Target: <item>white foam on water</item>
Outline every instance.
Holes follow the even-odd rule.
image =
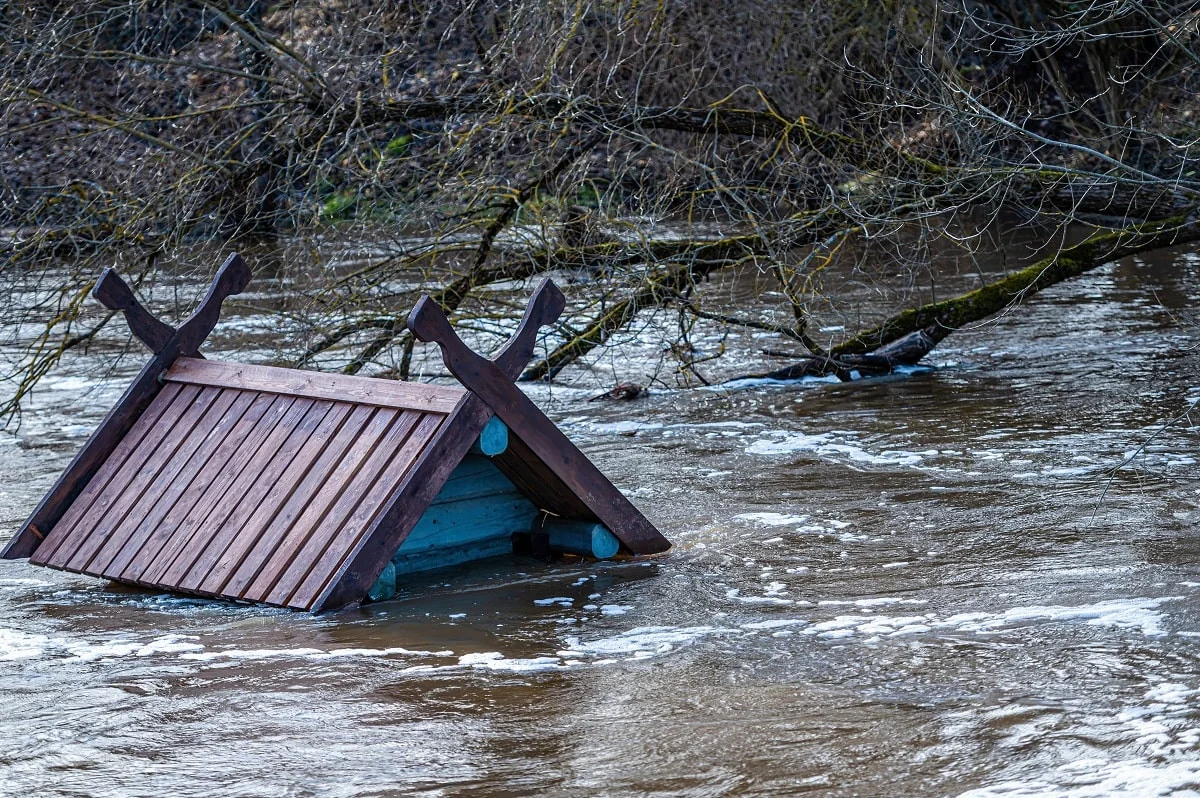
[[[224,659],[245,661],[281,658],[302,658],[324,654],[324,650],[312,648],[256,649],[232,649],[186,653],[180,656],[184,659],[205,662]]]
[[[807,515],[797,515],[765,511],[737,514],[731,520],[748,522],[767,527],[791,526],[796,533],[810,535],[836,535],[841,542],[861,542],[866,540],[867,536],[843,531],[852,526],[852,523],[835,519],[826,519],[809,524],[811,517]],[[783,542],[783,538],[772,538],[761,543]]]
[[[793,600],[780,598],[776,595],[752,596],[741,596],[739,588],[731,588],[726,590],[725,597],[729,599],[744,603],[751,604],[791,605]]]
[[[41,588],[52,587],[53,583],[43,580],[28,578],[6,578],[0,580],[0,592],[11,593],[24,592],[32,588]]]
[[[412,650],[400,647],[382,648],[341,648],[328,650],[306,647],[247,649],[233,647],[209,650],[194,635],[170,634],[146,640],[139,640],[124,636],[102,641],[93,641],[26,633],[15,629],[0,628],[0,662],[43,658],[53,662],[74,663],[90,663],[124,659],[166,656],[194,662],[209,662],[223,660],[257,660],[277,658],[309,658],[318,659],[364,657],[446,657],[454,655],[452,651],[434,651]]]
[[[1181,597],[1161,597],[1106,600],[1087,605],[1014,607],[1000,612],[959,613],[943,618],[934,613],[915,615],[895,615],[877,614],[841,615],[811,623],[798,633],[828,639],[844,639],[860,637],[867,641],[932,632],[982,635],[997,634],[1026,626],[1044,623],[1081,622],[1091,626],[1101,626],[1123,630],[1135,630],[1148,637],[1162,636],[1168,633],[1162,628],[1162,613],[1156,608]],[[921,600],[881,597],[873,599],[820,601],[818,606],[839,606],[854,605],[866,608],[889,604],[921,604]],[[764,598],[732,596],[726,596],[751,603],[762,603]]]
[[[623,615],[634,608],[630,605],[605,604],[600,606],[600,611],[602,615],[610,616]]]
[[[793,387],[799,384],[835,384],[841,382],[836,375],[820,376],[805,376],[797,380],[782,380],[767,378],[748,378],[733,380],[713,386],[704,386],[699,390],[719,391],[749,389],[768,387]]]
[[[747,453],[765,455],[788,455],[800,452],[810,452],[824,458],[849,460],[854,463],[889,466],[921,466],[929,453],[910,452],[899,450],[885,450],[877,454],[870,452],[850,436],[832,432],[813,435],[774,431],[767,434],[771,437],[758,440],[746,448]]]
[[[775,619],[742,624],[741,628],[747,630],[769,630],[787,627],[808,625],[809,621],[803,619],[789,618],[784,619]]]
[[[17,630],[0,628],[0,661],[10,661],[40,657],[49,648],[56,644],[46,636],[24,633]]]
[[[958,798],[1153,798],[1159,796],[1194,796],[1200,793],[1200,760],[1185,761],[1159,765],[1137,760],[1109,761],[1093,758],[1085,758],[1068,763],[1052,770],[1053,781],[1037,778],[1026,781],[1010,780],[961,793]]]
[[[806,515],[791,515],[773,512],[752,512],[733,516],[733,520],[749,521],[767,526],[781,526],[805,523],[810,517]]]
[[[47,657],[68,662],[89,662],[130,657],[146,657],[158,654],[175,654],[203,650],[204,646],[193,641],[193,636],[175,634],[162,636],[148,641],[141,641],[124,638],[98,642],[26,633],[19,630],[0,628],[0,661],[26,660]]]
[[[590,432],[602,434],[625,434],[661,430],[666,425],[659,423],[627,420],[611,422],[588,421],[583,422]]]
[[[344,648],[328,650],[304,647],[268,649],[243,649],[231,647],[209,651],[193,652],[181,654],[182,659],[205,662],[224,660],[246,661],[285,658],[322,659],[345,658],[368,658],[416,656],[423,657],[452,657],[454,652],[448,650],[434,651],[412,650],[400,647],[380,648]]]
[[[1145,694],[1146,700],[1156,703],[1165,704],[1184,704],[1192,697],[1200,693],[1200,690],[1190,689],[1185,684],[1165,682],[1153,686]]]
[[[739,630],[708,626],[692,626],[688,627],[638,627],[613,636],[586,641],[574,636],[565,638],[566,648],[558,652],[559,657],[574,657],[587,656],[609,658],[621,655],[633,658],[643,658],[665,654],[691,644],[707,636],[733,633]]]
[[[570,665],[558,657],[514,658],[508,658],[499,652],[483,652],[459,656],[459,666],[488,671],[526,673],[564,669]]]
[[[871,607],[901,604],[914,605],[922,605],[927,604],[928,600],[893,597],[873,597],[864,599],[850,600],[824,600],[816,602],[818,606],[845,606],[849,605],[861,607]]]
[[[1042,621],[1085,621],[1087,625],[1104,626],[1126,629],[1139,629],[1145,636],[1162,636],[1167,633],[1160,626],[1162,615],[1155,610],[1164,603],[1180,600],[1184,597],[1172,597],[1116,599],[1077,606],[1035,606],[1011,608],[998,615],[983,619],[975,619],[964,616],[950,616],[943,624],[954,624],[957,630],[978,633],[989,633],[1020,624]]]
[[[1200,758],[1197,754],[1200,732],[1193,706],[1195,697],[1200,691],[1178,682],[1162,681],[1149,687],[1143,696],[1149,704],[1126,707],[1111,717],[1123,727],[1116,733],[1106,727],[1100,734],[1119,738],[1136,747],[1142,758],[1113,760],[1095,757],[1081,759],[1033,774],[1027,778],[1007,778],[994,784],[962,793],[959,798],[1027,798],[1033,796],[1066,796],[1070,798],[1098,798],[1102,796],[1200,796]],[[1014,741],[1026,748],[1037,741],[1016,730]],[[1086,736],[1090,730],[1084,728],[1080,733]],[[1107,712],[1100,722],[1108,720]]]
[[[552,606],[556,605],[564,607],[571,607],[574,603],[574,599],[570,597],[549,597],[551,598],[538,599],[533,601],[534,604],[540,606]]]

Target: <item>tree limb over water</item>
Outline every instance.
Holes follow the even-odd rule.
[[[939,343],[954,332],[1009,310],[1040,291],[1123,258],[1149,251],[1200,241],[1200,224],[1183,216],[1164,221],[1135,225],[1120,231],[1098,234],[993,282],[959,296],[904,311],[836,346],[824,357],[814,357],[786,367],[763,373],[743,375],[730,380],[763,378],[784,381],[833,374],[846,375],[852,370],[875,375],[889,373],[898,367],[915,365]]]
[[[803,10],[756,0],[663,4],[491,1],[411,7],[379,0],[324,0],[291,8],[250,0],[171,0],[162,3],[8,4],[0,12],[0,147],[0,256],[7,287],[29,299],[5,320],[42,328],[13,372],[15,403],[71,350],[105,340],[104,317],[80,300],[102,266],[117,265],[150,288],[179,271],[204,270],[222,259],[204,245],[254,247],[282,290],[260,304],[280,320],[279,359],[312,367],[410,377],[420,359],[403,321],[416,296],[427,291],[460,323],[498,341],[519,311],[516,295],[543,273],[567,284],[569,311],[526,379],[578,379],[599,353],[626,339],[675,363],[679,384],[733,376],[720,358],[762,335],[797,349],[796,364],[773,374],[878,372],[1044,288],[1127,253],[1194,240],[1200,128],[1199,18],[1189,2],[939,2],[921,5],[820,0]],[[1028,242],[1081,241],[1034,253]],[[981,288],[967,280],[972,272],[993,276]],[[997,263],[997,250],[1013,252],[1013,263]]]

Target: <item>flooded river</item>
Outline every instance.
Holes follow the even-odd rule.
[[[488,562],[411,582],[401,599],[321,616],[123,590],[97,580],[0,560],[0,794],[25,796],[758,795],[1134,796],[1200,795],[1200,436],[1187,412],[1200,398],[1200,258],[1178,253],[1112,266],[1047,292],[999,321],[952,337],[933,355],[933,370],[859,383],[659,391],[631,404],[584,403],[585,390],[534,388],[534,396],[676,545],[669,555],[645,562],[564,567],[523,560]],[[137,357],[110,376],[78,359],[49,379],[20,428],[0,438],[0,539],[18,526],[118,393]]]

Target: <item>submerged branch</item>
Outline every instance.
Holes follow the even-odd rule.
[[[913,365],[947,336],[973,323],[985,320],[1021,302],[1032,294],[1120,259],[1143,252],[1200,240],[1200,228],[1194,220],[1178,216],[1163,221],[1130,226],[1118,231],[1099,234],[991,283],[956,297],[900,312],[874,328],[862,332],[831,349],[828,357],[805,359],[790,366],[764,373],[738,376],[734,380],[760,378],[790,380],[807,376],[840,375],[853,368],[864,373],[886,373],[901,365]]]

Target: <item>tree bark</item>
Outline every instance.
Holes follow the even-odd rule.
[[[897,366],[915,364],[946,337],[962,327],[988,318],[1042,290],[1125,257],[1147,251],[1200,240],[1200,226],[1195,219],[1179,216],[1157,222],[1133,225],[1122,230],[1096,235],[982,287],[953,298],[906,310],[832,348],[827,358],[809,358],[792,365],[765,373],[741,375],[729,381],[751,378],[790,380],[803,377],[847,373],[850,368],[877,374],[889,372]]]

